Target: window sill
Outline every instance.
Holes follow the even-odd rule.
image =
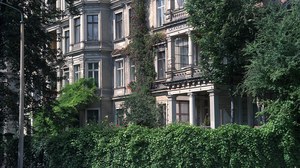
[[[125,41],[125,38],[123,37],[119,39],[116,39],[112,42],[116,43],[120,42]]]

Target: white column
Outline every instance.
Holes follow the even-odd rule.
[[[247,113],[248,125],[250,126],[254,126],[254,119],[253,104],[253,99],[251,97],[247,97]]]
[[[167,38],[167,64],[168,62],[167,70],[170,71],[173,69],[173,65],[172,52],[172,40],[170,36],[168,37]]]
[[[195,98],[195,93],[188,93],[189,97],[189,121],[191,125],[196,125],[196,117],[197,119],[196,114]]]
[[[191,65],[195,64],[193,62],[193,46],[191,34],[191,31],[189,31],[188,34],[188,51],[189,61],[189,65],[193,66]]]
[[[85,35],[87,31],[84,30],[88,30],[86,28],[85,22],[86,14],[83,12],[80,19],[80,48],[84,48],[84,42],[86,41],[85,37],[87,36]]]
[[[209,90],[209,98],[210,102],[209,100],[210,106],[210,125],[212,129],[217,128],[220,124],[220,119],[219,102],[219,97],[215,90],[211,90],[210,92]]]
[[[172,2],[173,1],[175,0],[168,0],[167,3],[167,10],[172,9],[172,5],[173,7]]]
[[[62,77],[61,70],[60,66],[59,68],[58,66],[56,70],[57,70],[57,76],[58,78]],[[61,89],[61,82],[63,81],[57,81],[57,91],[60,91]]]
[[[73,17],[69,17],[69,31],[70,45],[69,50],[72,51],[73,50],[74,42],[74,22]]]
[[[56,32],[57,36],[57,50],[59,53],[60,55],[62,52],[62,31],[60,27],[59,30],[58,28]]]
[[[168,113],[167,120],[167,124],[175,123],[176,121],[176,96],[174,95],[169,95],[168,98],[168,106],[167,115]]]
[[[61,0],[57,0],[56,3],[56,8],[60,10],[61,10]]]
[[[169,35],[169,37],[167,37],[167,79],[168,81],[172,80],[172,70],[174,69],[174,65],[173,63],[174,61],[172,57],[173,57],[172,54],[173,53],[172,50],[173,50],[172,43],[172,39]]]

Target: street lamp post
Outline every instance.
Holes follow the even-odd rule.
[[[7,6],[19,12],[21,16],[20,23],[20,81],[19,106],[19,135],[18,154],[18,168],[23,168],[23,163],[24,143],[24,90],[25,86],[24,79],[24,16],[21,10],[18,9],[10,5],[0,1],[0,4],[3,5]]]

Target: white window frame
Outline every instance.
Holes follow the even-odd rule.
[[[70,52],[70,30],[69,29],[65,29],[64,32],[64,52],[65,54],[69,52]],[[66,36],[66,32],[68,32],[68,36]],[[68,46],[67,43],[67,39],[68,41]]]
[[[133,81],[137,80],[136,79],[136,68],[135,63],[133,59],[129,59],[129,76],[130,82]],[[134,69],[134,72],[132,72],[132,69]]]
[[[74,19],[74,44],[76,44],[80,43],[81,35],[81,18],[79,17],[75,18]],[[76,23],[77,19],[79,22],[79,23],[77,26]],[[75,37],[77,37],[77,33],[78,33],[78,39]],[[78,29],[79,29],[78,32],[75,31]]]
[[[166,77],[166,73],[165,75],[166,69],[166,54],[165,50],[161,51],[158,51],[157,54],[157,79],[165,79]],[[164,76],[160,77],[160,68],[159,64],[160,60],[163,60],[159,58],[160,54],[160,53],[164,53],[164,64],[162,64],[162,65],[164,69],[163,75]]]
[[[123,26],[124,28],[124,23],[123,12],[118,12],[114,14],[114,35],[115,39],[114,37],[115,40],[119,40],[123,38],[124,38],[124,30]],[[120,25],[119,29],[118,28],[117,15],[121,15],[121,27]],[[117,32],[120,28],[121,33],[120,31],[120,36]],[[121,37],[116,36],[118,35]]]
[[[132,8],[129,8],[128,11],[128,34],[129,36],[132,35],[132,12],[133,12]]]
[[[73,66],[73,83],[77,82],[81,77],[81,76],[80,70],[81,71],[80,67],[81,69],[80,64],[76,64],[74,65]],[[75,67],[78,66],[78,71],[75,71]],[[76,74],[78,74],[78,79],[75,79]]]
[[[124,73],[124,59],[122,58],[118,59],[116,59],[114,64],[116,65],[114,65],[115,69],[115,88],[120,88],[124,87],[125,80],[124,75],[125,71]],[[118,75],[117,77],[118,70],[122,70],[121,79],[122,79],[119,86],[117,83],[117,79]],[[118,68],[117,66],[117,62],[122,62],[123,67],[122,68]]]
[[[190,47],[188,43],[188,37],[186,36],[178,36],[180,37],[176,37],[174,41],[174,46],[175,64],[175,69],[177,70],[182,69],[188,66],[189,66],[189,61],[188,63],[189,58],[188,53],[189,47]],[[186,53],[183,53],[184,49],[186,49]],[[180,40],[178,44],[177,45],[177,40]],[[186,62],[182,61],[185,60],[186,60]]]
[[[94,61],[96,62],[87,62],[86,65],[86,76],[87,78],[91,78],[95,79],[95,75],[94,77],[95,73],[93,72],[97,71],[98,76],[98,80],[96,80],[98,89],[100,86],[100,72],[99,74],[100,70],[100,66],[99,61]],[[98,69],[95,69],[94,64],[97,64],[98,65]],[[92,69],[89,69],[89,64],[92,64]],[[89,72],[92,72],[92,77],[89,77]]]
[[[99,18],[98,14],[90,14],[86,15],[87,22],[86,20],[87,28],[86,26],[87,30],[86,32],[87,34],[87,41],[98,41],[99,37]],[[89,28],[90,24],[92,26],[92,30],[91,35],[92,33],[92,37],[93,38],[89,39]],[[98,25],[96,26],[97,32],[94,32],[94,28],[93,30],[94,25]],[[91,22],[90,23],[88,18],[91,16],[93,21]],[[96,22],[94,22],[94,18],[95,16],[97,17]],[[94,39],[95,33],[97,37],[95,38]]]
[[[156,21],[157,27],[159,27],[163,26],[164,22],[164,12],[165,6],[164,2],[165,4],[164,0],[156,0]]]
[[[64,87],[68,84],[70,84],[70,68],[68,67],[63,67],[63,78],[64,76],[63,83],[63,87]],[[66,77],[65,79],[66,75],[65,77],[66,72],[69,72],[68,73],[68,79],[67,77],[68,83],[66,83]],[[67,71],[66,70],[67,68]]]
[[[99,123],[101,118],[100,116],[101,112],[100,114],[100,108],[89,108],[85,110],[85,123],[88,124],[88,122],[87,118],[88,120],[87,115],[88,111],[93,110],[97,110],[98,112],[98,119],[97,123]]]

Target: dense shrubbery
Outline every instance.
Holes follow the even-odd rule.
[[[278,101],[269,105],[267,111],[270,119],[268,123],[259,128],[252,128],[247,126],[233,125],[226,125],[216,129],[205,129],[198,127],[186,125],[172,125],[162,128],[150,128],[133,125],[126,127],[118,127],[106,125],[92,125],[82,128],[73,128],[58,135],[54,135],[47,137],[34,137],[34,140],[25,139],[25,163],[26,167],[65,167],[63,168],[116,167],[264,167],[291,167],[300,166],[300,160],[299,143],[296,138],[293,115],[294,111],[294,102],[285,102],[283,103]],[[17,157],[17,140],[9,137],[5,143],[1,143],[0,150],[5,149],[9,149],[7,152],[6,165],[14,168]],[[0,157],[1,161],[4,159]]]
[[[298,150],[292,135],[288,133],[288,127],[278,129],[274,127],[274,123],[270,123],[260,128],[255,129],[247,126],[232,125],[228,125],[212,130],[186,125],[171,125],[165,128],[157,128],[153,129],[132,125],[125,128],[121,127],[102,126],[96,125],[78,129],[69,130],[62,134],[38,141],[43,145],[35,145],[36,151],[39,151],[43,158],[42,162],[45,167],[71,167],[69,168],[84,167],[292,167],[298,165],[297,160]],[[286,131],[286,134],[281,133]]]

